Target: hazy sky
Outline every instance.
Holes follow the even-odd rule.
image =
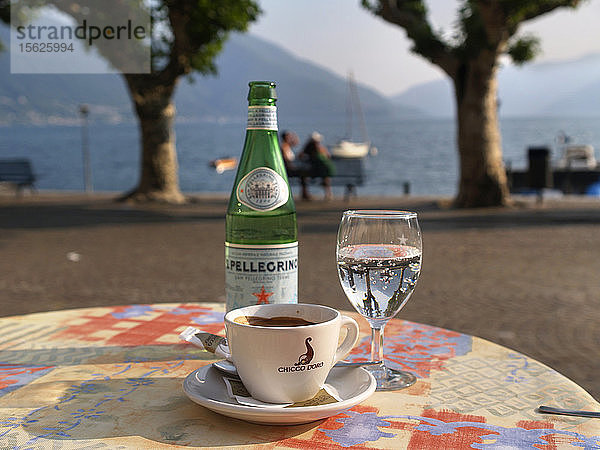
[[[259,0],[263,13],[256,24],[251,26],[250,32],[278,44],[298,57],[309,60],[342,75],[352,70],[359,81],[389,95],[400,93],[412,85],[443,77],[442,72],[422,58],[409,52],[411,43],[406,37],[403,29],[383,21],[362,8],[359,0]],[[535,61],[549,61],[576,58],[587,54],[600,52],[600,0],[588,0],[575,10],[563,8],[522,25],[521,32],[533,33],[541,38],[542,53]],[[455,18],[458,1],[452,0],[427,0],[433,24],[448,33]]]

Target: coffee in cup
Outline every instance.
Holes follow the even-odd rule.
[[[235,322],[254,326],[277,327],[288,327],[312,325],[316,323],[304,319],[300,317],[277,316],[275,317],[249,316],[239,316],[234,320]]]
[[[227,356],[235,365],[240,378],[252,396],[258,400],[274,403],[293,403],[310,399],[323,387],[326,377],[335,363],[345,358],[358,340],[359,330],[358,324],[352,318],[342,315],[334,309],[322,305],[302,304],[266,304],[250,306],[230,311],[225,317],[227,340],[231,354]],[[348,330],[344,339],[338,346],[341,329]]]

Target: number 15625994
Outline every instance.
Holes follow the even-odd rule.
[[[19,48],[20,52],[25,53],[45,53],[74,52],[73,43],[20,43]]]

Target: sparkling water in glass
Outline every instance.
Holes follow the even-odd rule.
[[[353,307],[368,320],[372,330],[371,353],[371,360],[383,360],[383,333],[385,325],[406,303],[414,289],[420,273],[422,253],[422,239],[416,213],[402,211],[361,210],[344,212],[338,231],[336,252],[339,279],[345,293]],[[398,389],[412,385],[416,380],[413,374],[390,368],[383,363],[369,368],[377,380],[379,390],[387,390]]]

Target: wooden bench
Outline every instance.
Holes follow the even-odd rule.
[[[27,159],[7,159],[5,160],[0,160],[0,184],[6,184],[16,187],[16,194],[22,194],[23,189],[27,187],[33,191],[35,191],[34,184],[36,180],[36,176],[33,172],[31,162]]]
[[[333,157],[332,161],[335,167],[335,175],[330,177],[332,186],[345,186],[344,200],[348,200],[352,194],[356,197],[356,187],[363,185],[365,179],[364,170],[364,162],[363,158],[337,158]],[[309,171],[308,173],[301,174],[297,173],[287,174],[290,179],[300,180],[301,176],[305,176],[308,182],[320,181],[320,175],[312,175]]]

